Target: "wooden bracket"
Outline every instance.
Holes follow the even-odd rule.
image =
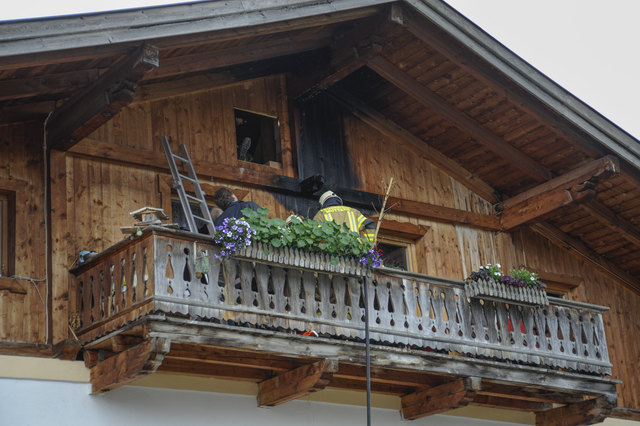
[[[572,404],[565,406],[536,413],[536,425],[555,426],[589,425],[590,424],[600,423],[608,417],[613,409],[613,404],[604,396]]]
[[[294,369],[266,380],[259,384],[258,397],[258,404],[260,407],[271,406],[275,406],[294,399],[301,397],[310,393],[322,390],[326,387],[338,370],[338,361],[328,359]]]
[[[170,351],[170,340],[163,338],[151,338],[118,354],[97,363],[90,371],[90,379],[92,386],[92,394],[104,393],[112,390],[131,382],[140,377],[155,372],[162,362],[165,355]]]
[[[526,223],[543,220],[550,215],[556,214],[560,209],[571,204],[583,203],[591,199],[595,196],[594,186],[598,180],[619,172],[619,162],[615,157],[606,156],[582,166],[563,175],[557,177],[504,201],[497,209],[502,211],[501,224],[506,231]]]
[[[145,44],[133,53],[123,59],[102,75],[86,89],[67,101],[51,115],[48,121],[48,149],[54,148],[65,151],[108,121],[122,109],[133,101],[139,81],[146,72],[159,65],[159,48]]]
[[[480,380],[476,378],[463,378],[404,396],[401,400],[403,420],[412,420],[466,406],[472,401],[476,394],[480,389]]]

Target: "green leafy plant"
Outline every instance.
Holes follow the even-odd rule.
[[[296,248],[313,252],[321,252],[330,254],[332,263],[337,263],[337,257],[356,257],[361,258],[368,255],[372,247],[369,242],[361,238],[359,234],[351,231],[344,225],[340,225],[333,221],[325,222],[310,220],[304,220],[299,223],[291,223],[287,225],[281,218],[268,218],[269,209],[261,208],[257,210],[245,209],[241,211],[255,233],[252,239],[276,248]],[[369,260],[367,263],[371,266],[380,264]]]

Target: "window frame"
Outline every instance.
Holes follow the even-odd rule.
[[[26,182],[14,180],[8,180],[0,179],[0,228],[0,277],[9,277],[15,275],[16,247],[16,233],[18,218],[16,208],[17,198],[24,196],[24,190],[26,186]]]
[[[415,240],[410,239],[388,234],[381,230],[377,238],[377,242],[401,247],[405,248],[406,252],[407,272],[416,272],[417,258],[416,253]]]

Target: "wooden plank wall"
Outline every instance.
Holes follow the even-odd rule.
[[[14,276],[25,277],[17,279],[0,278],[0,341],[27,343],[46,343],[46,333],[47,329],[46,312],[47,289],[45,279],[46,270],[44,210],[44,170],[42,140],[42,125],[38,123],[23,123],[19,124],[0,126],[0,189],[13,191],[16,196],[16,228],[15,251],[8,254],[15,257]]]
[[[639,314],[632,308],[639,305],[640,296],[612,283],[588,264],[531,232],[497,233],[396,214],[391,208],[388,219],[429,227],[429,232],[415,242],[418,261],[417,272],[462,280],[481,264],[500,262],[506,270],[523,265],[544,271],[584,277],[584,284],[570,293],[571,298],[610,306],[612,311],[605,313],[605,323],[615,376],[627,380],[620,388],[620,405],[640,409],[640,400],[635,366],[639,363]],[[158,174],[166,176],[167,172],[68,153],[52,156],[54,204],[54,239],[64,244],[54,271],[54,325],[56,340],[67,337],[66,323],[74,292],[65,280],[69,265],[81,249],[102,250],[123,239],[119,228],[132,222],[129,212],[146,205],[159,206],[168,204],[159,191]],[[236,166],[233,106],[283,117],[288,115],[283,97],[283,77],[270,77],[185,95],[136,103],[127,108],[91,136],[96,141],[134,149],[141,153],[161,152],[159,136],[166,135],[187,146],[192,158]],[[492,206],[426,160],[387,140],[355,118],[345,117],[340,136],[347,143],[353,169],[361,190],[383,194],[389,178],[393,177],[396,183],[390,194],[395,196],[490,215]],[[0,157],[0,178],[24,179],[29,185],[29,212],[35,212],[21,236],[21,251],[18,255],[21,274],[44,275],[44,236],[42,232],[42,164],[28,159],[41,158],[38,135],[28,135],[29,129],[0,128],[0,144],[19,137],[27,142],[13,153],[10,161]],[[228,181],[214,180],[212,184],[224,184],[250,191],[245,198],[271,209],[272,215],[284,218],[290,213],[280,201],[283,197]],[[30,340],[43,340],[42,327],[29,326]],[[35,310],[38,306],[32,294],[23,309]],[[294,177],[292,160],[285,172]],[[242,167],[266,167],[242,163]],[[27,253],[37,255],[27,260]],[[7,304],[5,295],[0,304]],[[289,139],[288,130],[282,134]]]

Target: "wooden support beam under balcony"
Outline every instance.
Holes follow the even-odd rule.
[[[67,101],[50,116],[47,127],[48,149],[67,150],[108,121],[122,109],[133,101],[139,81],[145,73],[159,65],[159,49],[148,44],[144,44],[134,52],[127,56],[102,75],[82,92]]]
[[[463,378],[408,395],[403,396],[401,400],[403,420],[412,420],[466,406],[472,401],[477,391],[480,390],[480,380],[476,378]]]
[[[104,393],[125,385],[142,376],[155,372],[161,364],[165,355],[170,349],[170,340],[163,338],[150,338],[139,344],[123,351],[103,361],[99,361],[90,371],[90,378],[93,394]]]
[[[571,204],[585,202],[595,196],[594,187],[598,180],[603,179],[615,173],[619,173],[619,164],[617,158],[610,156],[606,156],[584,165],[563,175],[550,180],[505,201],[499,205],[497,209],[502,210],[501,223],[504,230],[509,230],[526,223],[543,220],[550,215],[556,214],[558,210]]]
[[[603,422],[609,415],[613,407],[612,403],[605,398],[600,397],[540,412],[536,413],[536,425],[555,426],[560,426],[589,425]]]
[[[258,390],[258,405],[261,407],[278,405],[324,389],[332,379],[334,373],[338,371],[338,361],[329,359],[320,361],[288,371],[259,383]]]

